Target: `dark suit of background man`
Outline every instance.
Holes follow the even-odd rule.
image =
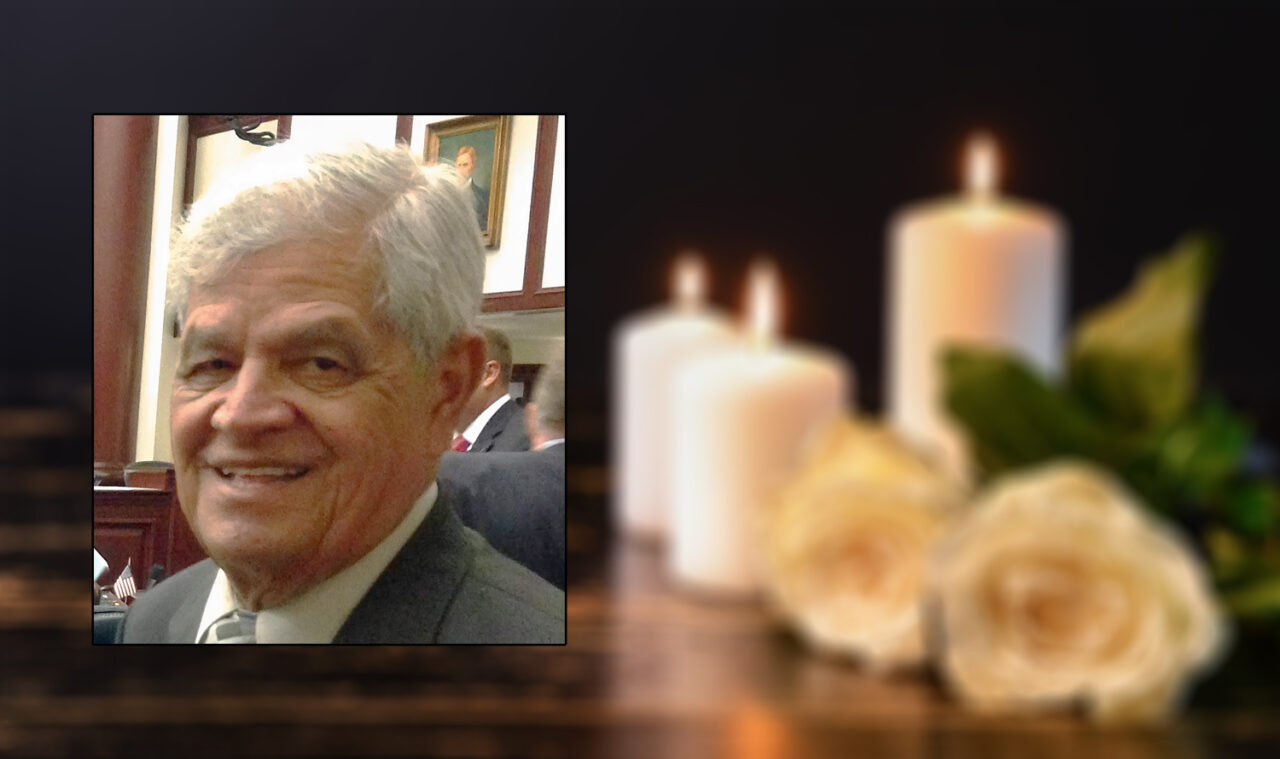
[[[253,186],[211,191],[195,206],[170,264],[170,304],[183,322],[170,416],[177,490],[183,513],[209,558],[143,592],[124,617],[118,639],[126,643],[564,643],[565,595],[547,581],[500,553],[459,520],[450,496],[437,483],[438,464],[484,367],[484,339],[472,326],[481,302],[484,260],[467,199],[447,169],[424,169],[407,149],[362,145],[339,152],[306,152],[299,143],[264,148],[247,170]]]
[[[483,233],[487,228],[487,215],[489,199],[489,190],[474,183],[473,173],[478,162],[477,150],[469,145],[464,145],[459,148],[455,163],[455,169],[461,183],[468,191],[471,197],[479,228]]]
[[[509,340],[501,331],[483,326],[480,330],[484,337],[486,353],[482,377],[466,404],[460,417],[461,436],[469,443],[468,452],[529,451],[530,443],[522,410],[507,392],[512,370],[512,354]]]
[[[456,504],[459,516],[464,523],[484,535],[494,547],[562,589],[566,588],[565,545],[565,513],[564,364],[562,353],[544,368],[538,377],[531,401],[525,408],[525,417],[534,449],[526,452],[501,452],[480,456],[447,452],[442,459],[438,477],[441,489]]]

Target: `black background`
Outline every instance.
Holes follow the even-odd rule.
[[[499,9],[471,45],[427,21],[409,23],[406,6],[373,4],[337,25],[325,14],[233,6],[197,17],[136,10],[17,20],[4,32],[10,115],[4,118],[7,234],[0,313],[14,342],[4,354],[4,369],[91,371],[91,114],[95,112],[455,112],[566,112],[568,327],[571,416],[594,420],[607,409],[609,332],[619,317],[665,298],[670,259],[683,247],[699,248],[713,263],[715,302],[735,309],[750,257],[765,252],[779,260],[788,296],[787,333],[846,353],[858,371],[858,405],[877,413],[882,403],[885,225],[903,203],[955,191],[963,138],[978,126],[996,133],[1007,161],[1003,184],[1009,193],[1057,208],[1069,225],[1069,302],[1071,318],[1125,288],[1138,263],[1194,227],[1216,230],[1227,243],[1204,321],[1204,379],[1275,439],[1280,368],[1271,328],[1277,285],[1276,207],[1280,125],[1276,112],[1277,12],[1260,7],[1185,4],[1097,10],[979,4],[786,11],[749,5],[672,9]],[[465,77],[442,77],[439,64],[469,50]],[[597,461],[604,451],[583,446],[580,452]]]
[[[619,78],[604,109],[574,110],[568,152],[571,303],[569,337],[575,394],[606,386],[605,345],[617,316],[664,299],[671,256],[686,246],[702,250],[712,262],[717,303],[738,309],[747,262],[763,252],[779,260],[788,299],[786,332],[845,352],[857,368],[859,406],[870,413],[882,410],[885,229],[893,210],[908,202],[956,191],[964,137],[979,126],[995,132],[1006,160],[1006,190],[1057,209],[1069,225],[1069,309],[1071,319],[1126,288],[1138,264],[1192,229],[1214,229],[1226,243],[1203,323],[1204,386],[1222,393],[1271,437],[1276,436],[1280,370],[1272,328],[1277,279],[1274,176],[1280,167],[1280,125],[1275,114],[1277,61],[1274,16],[1252,11],[1142,10],[1097,16],[1073,11],[867,13],[840,25],[784,14],[738,28],[727,22],[713,48],[702,35],[671,34],[660,88],[642,88],[643,73]]]

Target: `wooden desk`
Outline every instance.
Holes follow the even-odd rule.
[[[140,590],[146,586],[150,569],[156,563],[164,566],[166,577],[205,557],[189,527],[178,503],[173,472],[170,468],[163,489],[128,487],[94,487],[94,546],[108,562],[110,568],[102,578],[104,587],[109,586],[130,560],[135,583]]]

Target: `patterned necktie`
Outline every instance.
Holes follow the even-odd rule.
[[[200,643],[223,644],[251,644],[256,643],[255,633],[256,613],[239,610],[232,610],[215,620],[206,631]]]
[[[452,441],[451,450],[458,452],[465,452],[469,450],[470,444],[465,437],[459,435]]]

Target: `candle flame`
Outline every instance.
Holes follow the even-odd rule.
[[[674,299],[678,308],[685,310],[693,310],[699,307],[704,299],[706,287],[705,268],[701,259],[695,253],[685,253],[676,262],[674,270],[673,283]]]
[[[994,194],[996,189],[998,168],[998,149],[994,139],[989,133],[981,132],[970,137],[967,149],[966,180],[967,188],[971,196],[985,198]]]
[[[764,347],[772,343],[779,330],[780,314],[780,289],[776,267],[768,260],[759,260],[752,264],[748,277],[747,308],[747,330],[749,343],[756,347]]]

